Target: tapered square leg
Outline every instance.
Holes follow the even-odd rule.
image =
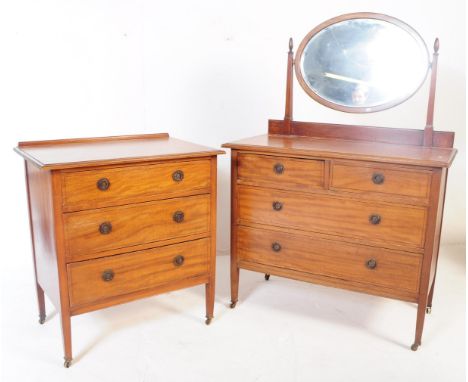
[[[43,289],[42,289],[38,283],[36,283],[37,298],[38,302],[39,318],[39,322],[41,325],[44,324],[46,318],[45,301],[45,297]]]
[[[418,305],[416,326],[415,337],[415,339],[413,345],[411,346],[411,350],[416,351],[421,344],[422,335],[423,331],[424,324],[426,312],[426,303],[421,303],[421,301]]]
[[[430,290],[427,303],[426,312],[428,314],[430,314],[432,311],[432,304],[434,291],[435,281],[436,277],[434,275],[434,277]]]
[[[72,350],[71,327],[71,318],[69,314],[61,312],[61,322],[63,339],[64,353],[64,367],[68,368],[71,364],[72,360]]]
[[[205,323],[208,325],[210,324],[214,316],[213,313],[214,313],[214,309],[215,287],[215,283],[213,280],[212,282],[205,284],[206,304],[206,319]]]
[[[231,256],[231,302],[230,307],[233,308],[236,306],[238,300],[239,280],[239,269],[237,265],[237,262],[233,262],[232,255]]]

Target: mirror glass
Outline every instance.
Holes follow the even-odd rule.
[[[387,19],[365,18],[351,18],[331,23],[322,28],[313,30],[302,42],[296,57],[296,71],[299,81],[306,92],[318,101],[330,107],[349,112],[371,112],[392,107],[406,100],[416,92],[425,80],[429,67],[429,57],[426,45],[417,32],[399,20],[384,16]]]

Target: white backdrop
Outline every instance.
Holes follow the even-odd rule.
[[[279,2],[267,1],[200,0],[194,1],[117,0],[33,1],[14,0],[0,2],[0,123],[2,135],[3,205],[2,233],[4,242],[29,250],[29,244],[22,160],[11,151],[18,140],[30,140],[159,132],[168,132],[172,136],[215,147],[225,142],[267,132],[267,118],[282,118],[284,109],[285,71],[288,37],[293,36],[296,47],[304,35],[320,22],[343,13],[366,11],[385,13],[401,19],[419,31],[431,50],[434,38],[438,36],[441,42],[435,116],[436,129],[457,131],[455,145],[460,151],[449,174],[443,237],[444,242],[462,243],[465,239],[465,20],[464,1],[392,0],[358,0],[346,2],[335,0],[322,2],[291,0]],[[424,127],[429,81],[408,103],[390,110],[366,116],[351,115],[329,110],[310,99],[295,82],[295,119],[315,121],[420,128]],[[229,249],[229,155],[219,157],[218,247],[222,252]],[[19,254],[29,262],[30,257]]]

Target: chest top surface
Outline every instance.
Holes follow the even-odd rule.
[[[452,148],[429,147],[395,144],[379,142],[349,140],[299,136],[291,135],[264,134],[224,144],[223,146],[234,149],[272,153],[278,153],[286,155],[300,155],[316,157],[324,157],[334,159],[359,160],[435,167],[449,167],[455,157],[457,150]]]
[[[127,163],[156,160],[177,159],[218,155],[225,153],[223,151],[173,138],[166,133],[153,134],[107,137],[70,139],[43,141],[20,142],[14,150],[19,154],[39,167],[47,169],[59,169],[120,163]]]

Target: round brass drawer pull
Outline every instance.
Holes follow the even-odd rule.
[[[176,211],[173,215],[173,220],[177,223],[179,223],[183,221],[184,219],[184,213],[181,211]]]
[[[185,259],[184,256],[180,255],[179,255],[174,258],[173,262],[175,266],[180,266],[184,263]]]
[[[110,186],[110,182],[108,178],[102,178],[97,181],[97,188],[102,191],[104,191],[108,190]]]
[[[102,277],[103,281],[108,282],[113,280],[114,276],[114,272],[111,270],[106,270],[102,273]]]
[[[281,246],[278,242],[274,242],[272,245],[272,250],[276,252],[277,252],[281,251],[282,247]]]
[[[379,173],[374,173],[372,176],[372,182],[375,184],[379,185],[384,183],[385,178],[383,174]]]
[[[284,172],[284,165],[280,163],[278,163],[274,165],[274,171],[275,173],[280,175],[281,174]]]
[[[99,227],[99,232],[104,235],[109,234],[112,230],[112,224],[109,222],[103,222]]]
[[[282,203],[278,201],[274,201],[272,204],[273,209],[277,211],[279,211],[283,208],[283,204]]]
[[[373,214],[369,216],[369,221],[371,224],[376,225],[380,224],[381,220],[381,216],[377,214]]]
[[[376,268],[377,266],[377,261],[374,259],[369,259],[366,263],[367,268],[371,269],[372,270]]]
[[[184,172],[182,170],[178,170],[174,172],[173,171],[172,178],[175,182],[179,182],[183,180],[184,178]]]

